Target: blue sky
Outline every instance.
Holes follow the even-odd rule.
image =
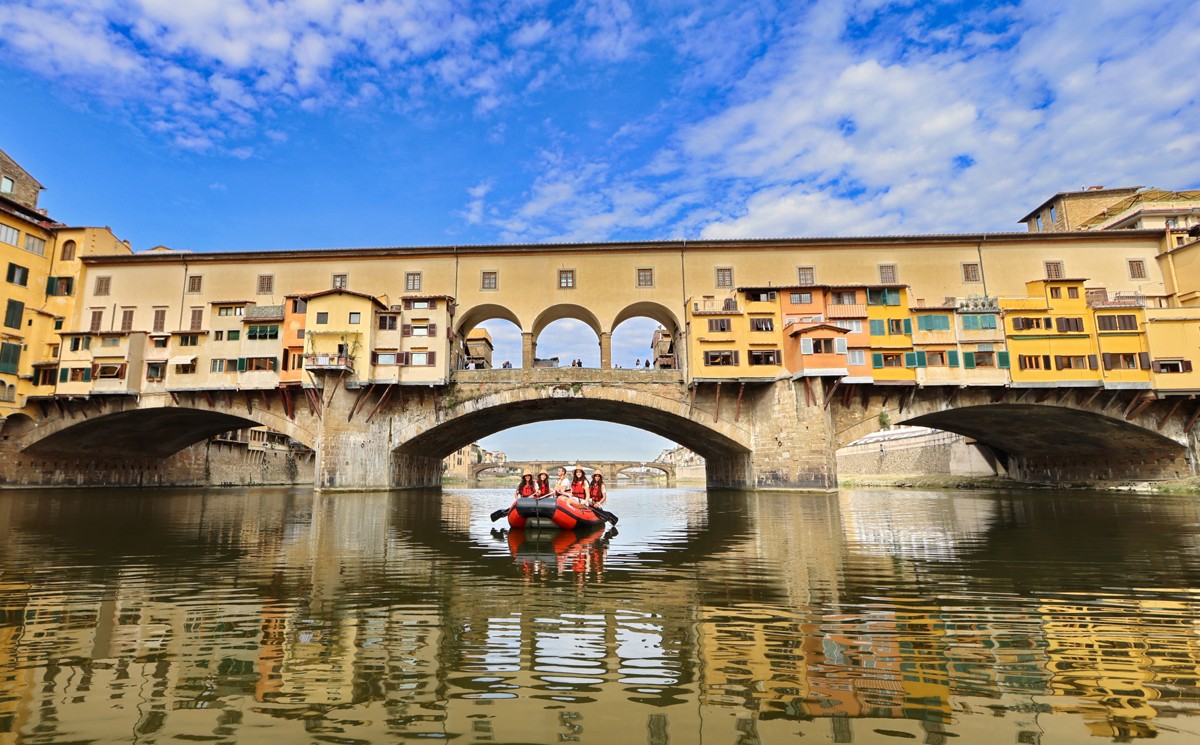
[[[1178,0],[1149,4],[1108,0],[1045,2],[962,2],[859,0],[832,2],[461,2],[434,0],[7,0],[0,8],[0,93],[8,105],[0,124],[0,146],[47,186],[42,205],[64,223],[109,225],[141,251],[159,244],[195,251],[525,241],[927,233],[1017,229],[1016,219],[1054,192],[1095,184],[1198,187],[1200,4]],[[540,344],[565,359],[595,353],[565,326]],[[628,365],[648,340],[634,326],[616,358]],[[636,457],[654,455],[662,441],[620,435],[610,442],[643,449]]]

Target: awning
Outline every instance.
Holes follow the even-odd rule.
[[[183,355],[172,357],[168,360],[168,364],[173,365],[188,365],[193,363],[196,359],[196,355]]]

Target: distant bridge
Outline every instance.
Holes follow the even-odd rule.
[[[546,461],[507,461],[503,463],[486,462],[473,465],[469,471],[469,481],[473,483],[478,481],[480,476],[487,471],[502,469],[515,469],[522,473],[528,472],[536,475],[543,471],[551,475],[552,481],[557,468],[562,467],[572,471],[577,467],[589,472],[600,471],[606,483],[615,483],[622,473],[635,469],[643,469],[656,470],[665,475],[668,488],[676,485],[676,468],[673,464],[654,461],[648,462],[626,461],[574,461],[548,460]]]

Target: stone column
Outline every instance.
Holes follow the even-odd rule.
[[[533,338],[532,332],[522,332],[522,350],[523,368],[528,370],[534,368],[534,361],[536,354],[536,344]]]
[[[599,337],[600,351],[600,369],[609,369],[612,367],[611,354],[611,332],[602,332]]]
[[[349,416],[357,398],[358,390],[346,390],[337,374],[327,374],[320,376],[325,387],[316,391],[323,403],[315,445],[314,488],[319,491],[329,490],[362,491],[392,489],[395,482],[395,467],[393,456],[392,428],[388,416],[376,416],[369,425],[365,422],[366,414],[360,411],[355,417]]]

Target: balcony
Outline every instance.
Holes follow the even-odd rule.
[[[826,306],[825,310],[827,318],[866,318],[868,314],[866,304],[856,304],[844,305],[832,304]]]
[[[1096,309],[1115,308],[1146,308],[1145,296],[1140,293],[1117,293],[1111,297],[1107,297],[1107,295],[1092,295],[1089,293],[1088,303],[1089,307]]]
[[[693,314],[718,313],[738,313],[739,310],[736,298],[719,298],[705,297],[698,301],[693,302]]]
[[[330,354],[304,354],[304,368],[308,370],[348,371],[354,371],[354,358],[348,355]]]

